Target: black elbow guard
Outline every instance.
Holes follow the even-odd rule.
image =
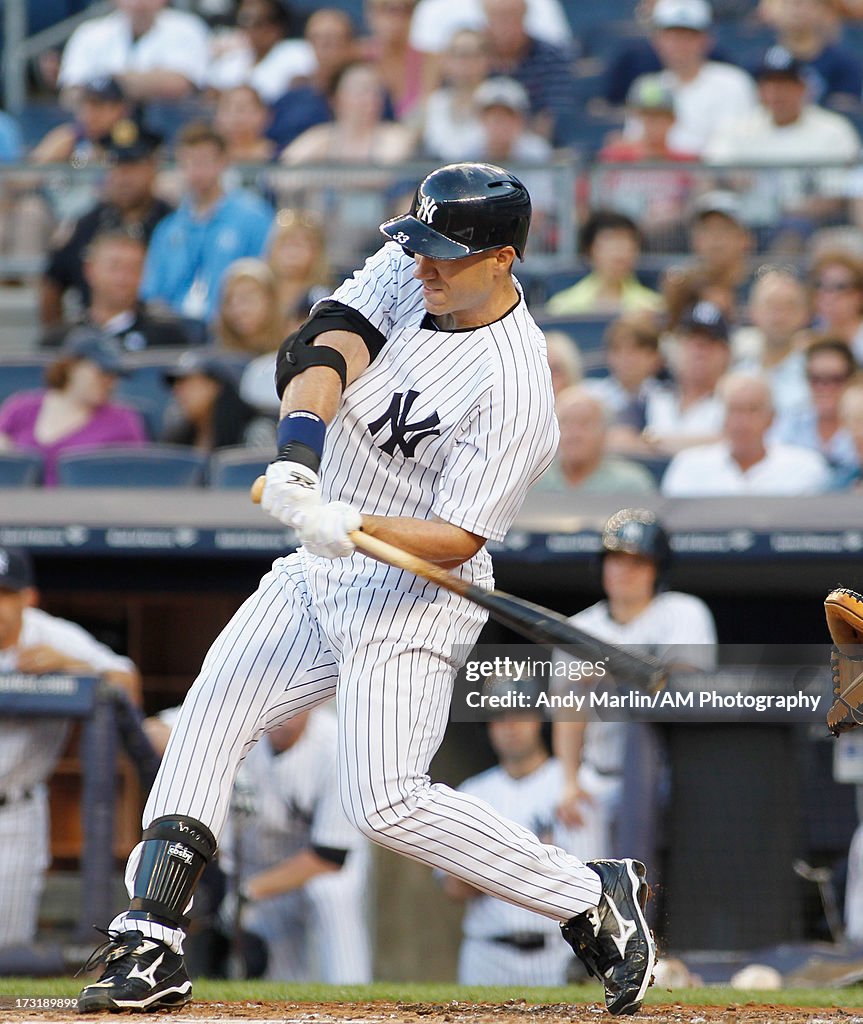
[[[335,848],[312,845],[311,849],[319,858],[339,867],[343,866],[347,858],[349,851],[339,848]]]
[[[321,303],[306,321],[282,343],[277,355],[275,380],[277,393],[280,399],[291,380],[308,368],[314,366],[327,366],[339,373],[343,390],[347,384],[347,367],[344,357],[336,350],[325,345],[313,346],[312,342],[319,335],[328,331],[341,330],[357,334],[363,339],[372,361],[378,354],[386,342],[386,337],[361,314],[352,308],[334,300],[328,300]]]

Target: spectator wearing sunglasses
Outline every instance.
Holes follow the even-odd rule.
[[[808,401],[778,418],[771,433],[771,441],[794,444],[819,451],[833,468],[857,466],[858,458],[852,437],[842,423],[840,409],[843,394],[857,371],[857,365],[849,346],[841,339],[830,337],[820,337],[807,348],[805,355],[805,372],[809,395]]]
[[[822,252],[814,262],[811,275],[816,328],[826,335],[843,341],[850,347],[857,363],[863,362],[863,259],[844,249],[830,249]]]

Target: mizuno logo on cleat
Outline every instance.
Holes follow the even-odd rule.
[[[609,935],[609,937],[614,943],[622,960],[625,959],[625,952],[627,944],[632,936],[636,934],[637,930],[637,925],[632,919],[624,919],[611,896],[606,894],[605,899],[617,923],[619,931],[618,935]]]
[[[152,989],[157,983],[154,974],[157,969],[161,964],[164,958],[164,952],[144,971],[140,970],[137,964],[134,964],[127,975],[127,979],[140,979],[146,982]]]

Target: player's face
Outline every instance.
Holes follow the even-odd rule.
[[[24,610],[29,603],[27,590],[16,591],[0,588],[0,649],[6,649],[17,644],[22,627]]]
[[[538,718],[526,718],[515,715],[505,715],[489,723],[488,728],[490,742],[500,762],[526,759],[533,756],[542,749],[541,729],[542,723]]]
[[[416,254],[414,277],[421,282],[424,306],[432,316],[449,318],[446,326],[457,328],[475,327],[490,323],[504,315],[515,301],[515,290],[509,272],[516,251],[508,246],[454,260],[440,260]]]
[[[649,556],[622,552],[609,552],[603,557],[602,568],[603,588],[610,602],[623,601],[630,603],[648,602],[655,592],[657,569],[655,562]]]

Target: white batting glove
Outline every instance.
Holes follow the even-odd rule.
[[[348,536],[349,531],[360,529],[362,520],[360,513],[347,503],[335,501],[322,506],[308,515],[298,530],[300,542],[310,553],[329,559],[346,557],[355,551],[354,544]]]
[[[318,476],[314,471],[299,463],[282,460],[273,462],[267,466],[265,484],[261,498],[261,505],[264,510],[287,526],[298,529],[309,514],[321,507],[321,495]]]

